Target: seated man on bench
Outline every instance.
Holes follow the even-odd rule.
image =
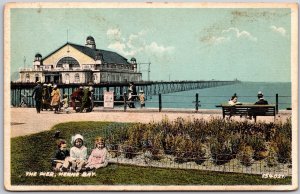
[[[265,100],[263,96],[263,94],[260,90],[257,95],[258,99],[258,101],[253,104],[256,105],[268,105],[268,101]],[[256,116],[254,115],[249,115],[249,119],[251,120],[253,116]],[[264,111],[264,108],[261,108],[261,111]]]
[[[259,90],[257,97],[258,97],[258,101],[254,103],[256,104],[254,105],[268,105],[268,101],[266,101],[263,97],[263,93],[260,91]]]

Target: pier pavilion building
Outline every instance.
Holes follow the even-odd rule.
[[[118,82],[127,82],[132,81],[134,82],[141,81],[143,73],[137,72],[137,63],[135,58],[133,58],[129,61],[124,57],[115,52],[95,48],[97,47],[94,38],[91,36],[87,36],[85,45],[79,45],[67,42],[63,45],[45,57],[38,53],[35,56],[32,68],[20,68],[18,82],[27,83],[39,81],[47,83],[58,83],[62,84],[77,83],[81,84],[90,83],[99,84],[97,83]]]

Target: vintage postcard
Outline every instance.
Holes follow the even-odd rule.
[[[286,191],[298,188],[298,46],[298,4],[293,3],[84,3],[7,3],[4,10],[4,151],[4,184],[6,189],[12,191],[151,191],[252,190],[267,191],[271,190]]]

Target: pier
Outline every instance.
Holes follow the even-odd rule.
[[[219,81],[217,80],[203,81],[149,81],[135,82],[134,84],[136,85],[137,91],[142,90],[144,91],[146,97],[160,94],[164,94],[190,90],[201,89],[215,87],[226,85],[230,85],[239,83],[241,82],[237,80],[231,81]],[[61,90],[61,94],[67,94],[69,97],[75,89],[81,86],[92,86],[94,89],[94,95],[95,101],[103,101],[103,97],[104,91],[114,91],[115,99],[118,100],[123,100],[123,95],[128,91],[129,83],[127,82],[105,82],[107,83],[93,84],[74,84],[76,83],[68,84],[57,84],[58,88]],[[31,97],[33,90],[37,83],[19,83],[11,82],[11,106],[17,107],[20,105],[22,97],[25,96],[27,97],[29,107],[33,107],[34,105],[33,99]]]

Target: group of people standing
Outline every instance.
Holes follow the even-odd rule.
[[[71,99],[73,110],[75,110],[77,112],[83,112],[86,108],[86,112],[91,112],[93,108],[94,104],[93,97],[93,88],[92,86],[88,87],[89,86],[83,87],[81,86],[71,94]],[[76,101],[77,101],[81,104],[79,109],[76,109]]]
[[[41,110],[46,109],[54,110],[55,114],[59,113],[62,107],[64,112],[69,113],[69,99],[67,94],[60,95],[62,94],[57,86],[58,85],[44,84],[42,86],[40,81],[37,81],[37,85],[35,86],[33,90],[32,97],[34,98],[36,105],[36,110],[39,114]],[[92,111],[93,105],[93,88],[88,86],[84,87],[81,86],[71,94],[72,105],[73,109],[77,112],[83,112],[86,108],[86,112]],[[80,109],[76,110],[76,105],[75,101],[79,101],[80,105]]]
[[[44,107],[47,111],[48,108],[52,110],[54,107],[54,113],[58,113],[59,111],[60,106],[62,102],[61,101],[61,96],[60,91],[57,87],[57,85],[45,84],[42,86],[40,81],[37,81],[37,86],[34,87],[33,91],[32,96],[35,100],[36,104],[36,109],[37,113],[41,113],[40,112]],[[66,96],[67,95],[64,95],[64,99]]]
[[[54,158],[52,158],[52,166],[54,171],[59,172],[68,172],[66,171],[77,172],[88,171],[96,169],[107,166],[108,164],[107,156],[108,152],[105,146],[105,142],[103,138],[99,136],[95,138],[94,144],[94,148],[91,152],[90,156],[88,158],[88,150],[86,146],[84,146],[84,139],[82,135],[78,134],[73,136],[71,142],[73,146],[69,151],[67,148],[67,142],[62,139],[58,141],[57,146],[57,150],[55,151]]]
[[[128,97],[129,105],[128,103],[129,108],[135,108],[135,104],[134,103],[137,99],[137,97],[140,102],[141,109],[142,108],[146,107],[145,106],[145,98],[144,91],[142,90],[139,91],[139,95],[137,95],[137,92],[136,87],[133,82],[131,82],[129,83],[128,92]]]
[[[35,86],[33,91],[32,96],[35,100],[36,104],[36,109],[37,113],[44,109],[49,110],[47,109],[54,110],[55,114],[60,112],[62,106],[65,112],[69,113],[69,99],[67,94],[63,94],[63,99],[60,92],[57,86],[58,85],[46,84],[41,85],[41,81],[37,81],[37,85]],[[81,86],[73,92],[70,96],[71,101],[71,105],[76,112],[82,112],[86,109],[86,112],[91,112],[94,106],[93,95],[94,90],[92,86]],[[128,89],[128,104],[129,108],[135,108],[135,101],[139,100],[141,108],[145,108],[145,97],[143,89],[139,91],[139,94],[137,94],[137,89],[133,82],[130,82]],[[77,103],[80,103],[79,108],[76,108]]]

